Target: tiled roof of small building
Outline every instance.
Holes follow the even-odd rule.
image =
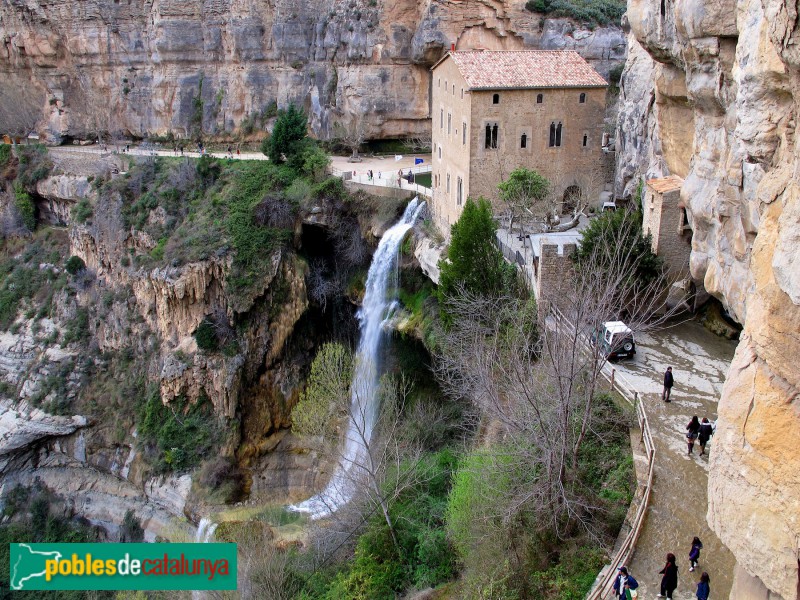
[[[461,51],[451,52],[447,56],[451,57],[471,90],[546,88],[581,87],[607,87],[607,82],[576,51],[525,50],[527,51]]]
[[[647,180],[646,184],[656,191],[656,192],[663,193],[681,189],[684,180],[678,176],[671,175],[666,177]]]

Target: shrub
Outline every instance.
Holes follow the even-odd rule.
[[[214,325],[212,321],[207,316],[198,326],[193,335],[199,348],[202,350],[209,352],[216,352],[218,349],[218,342]]]
[[[65,262],[65,268],[67,272],[71,275],[75,275],[86,268],[86,264],[80,257],[76,256],[72,256]]]
[[[30,195],[22,189],[19,185],[14,185],[15,202],[15,206],[25,227],[30,231],[34,231],[36,224],[35,205]]]
[[[144,531],[142,527],[141,522],[135,515],[131,509],[128,509],[125,514],[120,529],[120,542],[140,543],[144,541]]]
[[[72,217],[75,222],[79,224],[84,223],[93,216],[93,208],[90,202],[84,198],[79,201],[72,210]]]
[[[578,21],[593,25],[619,24],[626,9],[626,2],[622,0],[529,0],[525,6],[527,10],[538,13],[547,14],[557,17],[568,17]]]
[[[67,322],[66,328],[61,345],[64,347],[74,342],[80,343],[88,341],[90,335],[89,318],[88,309],[82,307],[77,309],[75,316]]]
[[[7,144],[0,143],[0,167],[4,167],[8,163],[12,156],[12,146]]]
[[[195,404],[187,405],[186,401],[181,399],[174,400],[168,405],[164,405],[157,390],[152,390],[138,412],[137,427],[141,441],[145,447],[145,453],[158,473],[185,471],[197,466],[204,457],[215,455],[223,439],[223,427],[206,399],[200,399]]]

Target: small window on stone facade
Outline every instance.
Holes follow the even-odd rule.
[[[440,109],[440,129],[443,129],[443,109]]]
[[[527,148],[527,136],[524,132],[521,136],[520,143],[520,148],[524,149]]]
[[[460,95],[461,99],[463,99],[464,93],[464,91],[462,87],[461,90]]]
[[[562,145],[562,126],[561,122],[559,122],[556,127],[556,146],[559,147]]]
[[[452,121],[450,112],[449,114],[448,112],[448,123],[447,132],[449,136],[451,133],[451,121]]]
[[[452,94],[454,97],[455,93],[455,86],[453,83],[452,88]]]
[[[438,158],[441,159],[442,157],[442,151],[441,144],[438,149]]]
[[[586,99],[586,95],[585,93],[581,93],[579,97],[579,103],[585,103]]]
[[[463,187],[463,181],[461,177],[457,177],[457,204],[459,207],[462,203]]]
[[[499,100],[500,98],[499,94],[495,93],[492,98],[492,103],[495,105],[499,104]]]
[[[465,122],[463,122],[462,125],[462,145],[466,145],[466,127],[467,127]]]
[[[584,133],[582,141],[582,145],[583,147],[587,147],[588,143],[588,135]]]
[[[450,176],[449,172],[446,176],[446,193],[449,194],[450,190]]]
[[[542,104],[543,102],[543,94],[539,93],[541,94],[537,94],[537,96],[536,100],[537,104]]]

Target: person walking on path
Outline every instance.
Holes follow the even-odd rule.
[[[713,434],[713,427],[706,416],[701,421],[698,437],[698,441],[700,448],[700,456],[703,456],[705,453],[705,448],[707,443]]]
[[[639,585],[635,578],[628,574],[628,569],[624,566],[618,568],[618,573],[613,586],[613,590],[616,598],[620,600],[626,600],[626,587],[631,590],[636,590]]]
[[[702,549],[703,545],[698,537],[694,537],[692,543],[691,549],[689,555],[690,567],[689,571],[692,572],[694,571],[698,564],[699,559],[700,555],[700,550]]]
[[[657,597],[665,597],[669,599],[673,599],[673,594],[678,585],[678,569],[676,562],[675,555],[671,553],[668,553],[666,559],[666,566],[658,573],[663,575],[660,586],[660,593]]]
[[[672,371],[672,367],[668,367],[664,375],[664,379],[662,396],[662,400],[666,402],[671,402],[670,398],[671,390],[673,386],[674,382]]]
[[[695,415],[686,427],[687,433],[687,437],[688,453],[690,456],[693,452],[693,447],[696,439],[698,438],[700,429],[700,423],[697,416]]]
[[[710,580],[709,576],[707,572],[703,572],[701,576],[700,582],[698,582],[696,596],[698,600],[708,600],[710,593]]]

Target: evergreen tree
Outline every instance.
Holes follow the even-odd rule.
[[[495,295],[508,291],[509,283],[513,280],[514,268],[506,263],[496,243],[496,224],[493,218],[490,203],[481,197],[476,203],[472,199],[468,199],[459,220],[451,227],[451,242],[447,252],[447,259],[442,259],[439,264],[441,270],[438,292],[441,301],[458,294],[460,290],[487,296]]]
[[[307,129],[307,121],[305,113],[293,104],[290,104],[287,110],[280,112],[267,146],[270,160],[275,163],[280,163],[291,158],[296,153],[296,149],[306,137]]]

